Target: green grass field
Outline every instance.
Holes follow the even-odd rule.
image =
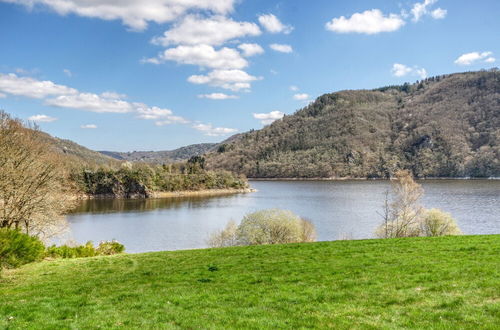
[[[500,329],[500,235],[329,242],[152,253],[41,262],[4,272],[0,281],[0,328],[136,328],[325,328],[481,328]]]

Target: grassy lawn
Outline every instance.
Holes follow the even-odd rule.
[[[5,272],[0,280],[0,328],[131,328],[304,328],[308,327],[363,328],[500,328],[500,235],[329,242],[137,254],[42,262]]]

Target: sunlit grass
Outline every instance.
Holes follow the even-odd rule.
[[[25,266],[18,270],[6,272],[0,280],[0,328],[97,328],[128,327],[161,328],[286,328],[316,327],[357,328],[404,327],[423,328],[496,328],[500,323],[500,235],[329,242],[153,253],[42,262]]]

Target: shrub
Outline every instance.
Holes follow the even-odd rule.
[[[89,257],[103,255],[111,255],[121,253],[125,251],[125,246],[116,241],[105,241],[100,243],[96,249],[91,241],[88,241],[85,245],[77,246],[70,246],[66,245],[58,246],[53,245],[47,249],[47,256],[55,258],[76,258]]]
[[[125,251],[125,246],[117,241],[113,240],[114,241],[106,241],[100,242],[100,243],[97,248],[96,251],[98,255],[110,255],[122,253]]]
[[[421,220],[421,236],[438,236],[457,235],[461,235],[462,233],[458,226],[456,222],[449,213],[444,212],[438,209],[429,209],[431,210],[426,210]]]
[[[210,238],[208,242],[209,246],[214,247],[223,247],[239,245],[283,244],[284,243],[307,242],[315,241],[316,235],[314,226],[310,221],[302,219],[290,211],[274,209],[260,211],[246,215],[238,227],[232,220],[222,231],[214,233]]]
[[[306,219],[301,219],[301,226],[302,230],[301,235],[301,242],[312,242],[316,241],[316,231],[314,226],[311,221],[310,221]]]
[[[14,268],[32,262],[37,261],[42,259],[44,255],[45,247],[43,243],[38,238],[30,236],[19,231],[5,228],[0,228],[0,268]]]
[[[50,257],[57,258],[74,258],[89,257],[96,256],[97,253],[91,241],[88,241],[85,245],[77,246],[71,246],[67,245],[57,246],[54,245],[47,248],[46,255]]]
[[[296,215],[290,211],[273,209],[269,210],[264,210],[249,214],[244,217],[238,229],[238,240],[244,245],[277,244],[297,242],[301,242],[302,230],[301,219]]]
[[[230,220],[224,229],[216,232],[211,235],[207,242],[210,247],[223,247],[234,246],[238,245],[238,240],[237,233],[238,227],[235,222]]]

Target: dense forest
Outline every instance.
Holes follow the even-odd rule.
[[[308,106],[260,130],[254,130],[236,136],[221,144],[212,152],[206,154],[207,166],[212,169],[226,169],[252,177],[271,178],[340,178],[344,177],[363,178],[385,178],[393,175],[397,169],[409,169],[416,177],[485,177],[500,176],[500,71],[493,69],[488,71],[461,73],[434,77],[399,86],[389,86],[372,90],[342,91],[321,96]]]

